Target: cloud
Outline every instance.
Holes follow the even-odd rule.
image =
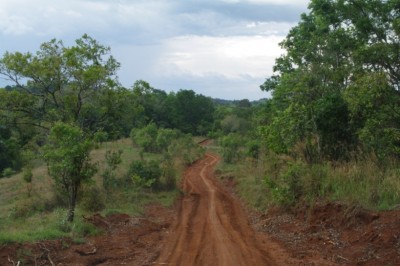
[[[220,92],[226,92],[229,97],[253,99],[261,95],[258,87],[271,73],[275,58],[282,53],[278,45],[306,8],[308,0],[141,0],[10,0],[0,0],[0,23],[1,53],[5,51],[36,51],[42,43],[54,38],[62,39],[67,46],[74,44],[74,40],[87,33],[104,45],[111,46],[113,54],[122,65],[119,75],[123,86],[131,86],[136,79],[144,79],[161,89],[193,88],[206,94],[223,96]]]
[[[157,73],[161,73],[165,76],[187,75],[203,77],[209,75],[216,75],[238,80],[249,77],[264,77],[271,73],[272,66],[269,62],[273,63],[275,57],[283,52],[277,44],[282,40],[281,36],[269,35],[271,36],[239,36],[221,37],[199,36],[183,36],[165,40],[163,47],[164,49],[160,56],[156,66]]]
[[[232,36],[220,37],[189,35],[166,39],[162,43],[149,46],[117,46],[113,48],[113,53],[122,64],[122,68],[119,76],[123,85],[129,87],[133,84],[133,80],[143,79],[149,82],[154,87],[168,91],[182,89],[193,89],[198,93],[226,99],[241,99],[246,98],[253,100],[269,96],[258,88],[272,72],[275,57],[283,52],[277,44],[282,40],[283,36]]]
[[[269,4],[282,5],[301,6],[301,7],[306,6],[309,2],[309,0],[221,0],[222,2],[233,3],[243,2],[261,4]]]

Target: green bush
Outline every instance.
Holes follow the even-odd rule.
[[[153,123],[151,123],[146,126],[140,129],[135,128],[131,130],[130,136],[133,142],[134,143],[143,149],[143,151],[148,152],[157,152],[157,141],[156,143],[158,131],[157,126]]]
[[[15,175],[15,171],[11,168],[5,168],[2,173],[2,176],[5,177],[11,177],[14,173]]]
[[[93,139],[95,143],[101,143],[106,142],[109,138],[109,136],[107,132],[101,131],[96,131],[98,132],[94,133]]]
[[[242,137],[238,134],[230,133],[230,134],[220,139],[220,144],[223,149],[222,152],[222,156],[225,162],[229,163],[233,163],[239,160],[241,156],[240,153],[239,149],[241,145],[242,141]]]
[[[117,185],[117,180],[115,171],[117,167],[122,161],[121,156],[123,152],[122,150],[114,151],[107,150],[106,153],[105,158],[107,167],[106,168],[102,174],[103,180],[103,188],[107,191],[114,187],[114,189]]]
[[[106,207],[106,201],[104,192],[100,190],[97,186],[89,186],[91,187],[87,187],[82,190],[82,197],[80,201],[80,206],[81,206],[83,210],[90,212],[98,212],[102,210]]]
[[[160,166],[160,162],[156,161],[133,161],[130,166],[128,171],[127,178],[130,182],[132,182],[132,178],[135,178],[134,182],[138,182],[137,178],[140,178],[144,183],[149,184],[150,181],[151,183],[150,187],[155,188],[159,187],[160,183],[160,178],[162,174],[162,172]]]
[[[182,163],[185,166],[191,165],[194,162],[203,156],[204,152],[204,151],[198,144],[194,142],[192,136],[188,134],[184,134],[186,135],[182,135],[179,139],[174,140],[168,148],[168,153],[171,157],[176,159]]]

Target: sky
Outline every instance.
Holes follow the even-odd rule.
[[[67,0],[0,0],[0,57],[6,52],[36,52],[41,44],[55,38],[63,41],[66,46],[70,46],[85,33],[94,38],[102,44],[111,48],[111,54],[122,64],[117,76],[122,85],[129,88],[139,79],[149,82],[152,87],[167,91],[177,91],[181,89],[192,89],[197,93],[212,97],[233,100],[245,99],[256,100],[270,96],[258,88],[271,74],[275,59],[285,52],[278,45],[285,37],[291,28],[298,23],[301,13],[307,12],[308,0]],[[0,86],[8,85],[7,81],[0,79]]]

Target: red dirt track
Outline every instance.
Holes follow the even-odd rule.
[[[215,155],[208,153],[204,159],[199,161],[187,170],[183,183],[184,196],[180,203],[178,217],[167,239],[163,250],[156,264],[179,265],[224,265],[228,266],[241,265],[274,265],[267,251],[262,249],[239,203],[235,201],[229,193],[223,189],[219,183],[213,177],[214,167],[219,160]]]
[[[291,213],[280,210],[269,210],[266,214],[246,210],[234,194],[234,179],[219,181],[214,177],[214,168],[220,158],[208,152],[204,159],[198,161],[187,169],[182,181],[183,194],[177,201],[173,208],[166,208],[159,205],[150,205],[142,217],[131,217],[125,214],[115,214],[105,217],[98,214],[91,216],[87,220],[103,230],[105,234],[87,238],[84,244],[76,244],[70,239],[51,240],[25,244],[16,244],[0,246],[0,265],[17,265],[18,261],[23,265],[83,265],[184,265],[225,266],[248,265],[273,266],[277,265],[288,266],[360,265],[367,266],[387,265],[391,266],[400,265],[400,210],[375,213],[356,207],[345,206],[338,203],[317,203],[312,208],[304,206]]]

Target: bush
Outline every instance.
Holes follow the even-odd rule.
[[[11,168],[5,168],[2,173],[2,176],[5,177],[11,177],[14,173],[15,175],[15,171]]]
[[[132,129],[130,136],[133,142],[134,143],[139,146],[146,152],[156,152],[157,150],[157,146],[156,141],[158,132],[157,131],[157,126],[153,123],[151,123],[147,125],[147,126],[140,129]]]
[[[185,166],[191,165],[194,162],[203,156],[204,152],[204,151],[198,144],[194,142],[192,136],[188,134],[184,135],[183,135],[178,139],[174,140],[171,144],[168,149],[168,153],[171,157],[179,160]]]
[[[179,138],[182,134],[179,130],[167,129],[160,128],[158,131],[156,140],[157,150],[162,152],[166,152],[173,141]]]
[[[109,136],[107,132],[101,131],[99,131],[94,134],[93,139],[95,143],[100,143],[100,144],[107,141],[109,138]]]
[[[160,166],[160,162],[156,161],[133,161],[130,166],[128,171],[127,178],[131,183],[134,176],[136,179],[139,178],[145,183],[149,184],[150,181],[152,186],[150,187],[155,188],[159,187],[160,182],[160,178],[162,174],[162,172]],[[134,181],[137,183],[138,180]]]
[[[105,196],[103,191],[102,191],[96,186],[89,186],[91,187],[87,187],[82,190],[82,197],[80,201],[80,205],[85,211],[94,212],[98,212],[104,209],[106,206],[105,202],[106,202]]]
[[[230,133],[230,134],[220,139],[220,145],[223,147],[222,156],[225,162],[229,163],[233,163],[239,160],[240,156],[239,148],[240,148],[242,140],[242,138],[237,134]]]
[[[107,167],[106,168],[102,174],[103,180],[103,188],[107,191],[111,189],[112,188],[117,186],[117,182],[116,175],[115,171],[117,167],[122,161],[121,156],[123,152],[122,150],[114,151],[107,150],[106,153],[105,158]]]
[[[265,176],[265,182],[267,186],[270,190],[271,195],[274,202],[285,207],[290,207],[294,205],[302,196],[304,191],[303,190],[302,176],[304,175],[304,166],[298,163],[294,163],[288,167],[285,171],[282,171],[280,175],[275,177],[271,176]]]

